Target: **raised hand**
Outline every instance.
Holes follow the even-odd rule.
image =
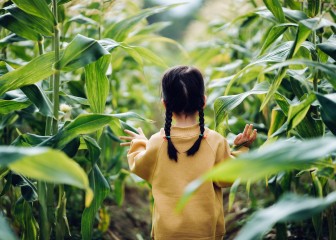
[[[255,140],[257,136],[257,131],[255,128],[253,131],[253,124],[246,124],[245,128],[243,132],[238,134],[234,141],[234,145],[239,146],[243,146],[250,147],[250,146]]]
[[[130,146],[133,139],[141,139],[148,140],[144,134],[141,128],[139,127],[138,129],[137,127],[138,133],[136,133],[126,129],[123,131],[129,136],[120,136],[119,139],[129,141],[127,142],[120,143],[120,146]]]

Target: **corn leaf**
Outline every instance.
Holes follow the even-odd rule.
[[[41,146],[52,146],[56,147],[60,149],[62,148],[73,139],[82,134],[88,134],[100,130],[105,126],[110,124],[116,119],[130,119],[145,120],[145,119],[136,114],[131,112],[115,114],[83,114],[79,116],[67,125],[62,129],[60,130],[58,134],[41,143]]]
[[[305,99],[297,104],[294,104],[289,107],[288,115],[287,120],[288,123],[287,130],[289,130],[296,127],[304,118],[306,115],[309,109],[311,104],[316,100],[316,98],[315,94],[309,94],[306,99]]]
[[[6,100],[0,99],[0,114],[7,114],[13,111],[24,109],[32,104],[27,98],[19,98],[11,100]]]
[[[106,75],[106,72],[109,66],[111,59],[111,55],[109,54],[102,57],[95,62],[89,64],[85,66],[85,79],[87,95],[87,98],[90,104],[90,107],[93,113],[104,113],[105,106],[106,100],[108,96],[109,90],[109,82]]]
[[[54,69],[52,68],[54,61],[54,52],[50,52],[39,56],[35,58],[27,64],[16,69],[1,76],[0,77],[0,96],[7,91],[12,90],[23,87],[23,86],[30,85],[47,78],[54,73]]]
[[[267,93],[269,86],[268,82],[264,81],[264,82],[257,84],[254,88],[249,91],[240,94],[234,95],[224,96],[217,98],[214,104],[214,108],[216,121],[216,128],[220,127],[228,115],[228,113],[236,107],[242,102],[243,102],[245,98],[253,94],[263,94]]]
[[[86,37],[82,35],[78,34],[69,44],[64,50],[64,52],[60,60],[55,64],[55,68],[61,70],[66,71],[70,71],[86,66],[86,65],[96,61],[103,56],[110,53],[104,49],[97,41],[91,38]]]
[[[24,0],[15,0],[11,1],[13,2],[21,9],[27,13],[44,19],[48,22],[49,25],[54,26],[55,20],[53,14],[49,8],[49,7],[45,0],[28,0],[30,1]]]
[[[1,16],[0,17],[0,25],[5,28],[16,34],[21,37],[25,38],[29,40],[38,41],[42,39],[42,36],[38,33],[34,31],[27,25],[26,24],[19,21],[10,14],[8,13]]]
[[[243,240],[262,239],[263,236],[270,231],[273,225],[279,222],[282,223],[293,221],[301,221],[312,217],[321,212],[332,204],[336,202],[336,192],[332,192],[324,198],[314,198],[306,196],[301,196],[290,193],[284,195],[278,202],[271,206],[267,208],[258,211],[254,214],[252,216],[244,227],[240,231],[235,239],[239,240]]]
[[[263,1],[268,9],[270,10],[277,20],[277,21],[281,23],[285,22],[285,16],[280,3],[278,0],[263,0]]]
[[[325,53],[331,57],[336,61],[336,36],[332,36],[326,41],[322,43],[318,44],[317,43],[317,47],[323,51]]]
[[[296,24],[290,23],[283,23],[285,24],[280,24],[273,26],[269,32],[267,32],[266,36],[267,36],[265,41],[260,51],[259,56],[265,53],[266,50],[282,35],[288,28],[293,26],[297,26]]]
[[[300,22],[299,25],[296,36],[295,40],[286,58],[287,59],[291,59],[297,52],[301,46],[303,42],[304,42],[311,32],[312,31]],[[273,81],[269,90],[260,108],[261,109],[263,109],[267,104],[273,96],[274,94],[277,90],[286,74],[287,68],[288,67],[282,67],[284,68],[280,68],[277,75]]]
[[[116,41],[121,42],[125,40],[130,32],[133,30],[136,25],[144,19],[154,14],[158,14],[159,13],[175,7],[180,5],[182,4],[171,4],[173,5],[161,6],[155,7],[142,10],[142,11],[135,15],[122,20],[112,25],[106,32],[105,37],[111,38],[115,40]]]
[[[233,182],[237,179],[240,179],[244,184],[248,181],[254,182],[264,178],[270,175],[285,171],[298,170],[309,168],[313,166],[325,166],[327,163],[320,160],[330,154],[336,151],[336,138],[332,137],[324,137],[300,142],[291,140],[274,142],[269,144],[260,150],[254,150],[242,155],[231,161],[227,161],[217,166],[199,178],[193,181],[187,186],[183,195],[178,204],[177,209],[181,210],[191,197],[196,190],[206,181],[218,181]]]
[[[32,29],[33,31],[42,35],[50,37],[53,36],[54,28],[54,26],[44,19],[27,13],[22,10],[15,5],[14,4],[4,8],[9,12],[10,12],[12,16],[22,23],[25,24],[26,28],[28,26],[30,27],[27,29]]]
[[[336,105],[336,101],[331,99],[327,97],[329,95],[323,95],[316,93],[316,96],[321,105],[321,116],[323,121],[329,129],[335,136],[336,134],[336,111],[335,113]]]
[[[90,183],[90,185],[94,192],[94,197],[92,203],[89,207],[85,208],[83,213],[82,216],[81,225],[81,229],[82,239],[87,240],[91,240],[92,238],[92,231],[95,218],[96,215],[98,210],[103,202],[103,201],[108,195],[110,191],[110,185],[102,174],[99,168],[95,163],[94,166],[89,175]]]
[[[53,109],[51,101],[49,99],[44,92],[45,91],[42,91],[38,85],[34,84],[30,85],[21,87],[21,89],[24,93],[35,106],[39,109],[40,113],[46,116],[52,117],[53,115]]]
[[[48,182],[67,184],[86,190],[86,207],[90,204],[93,196],[89,184],[88,178],[84,171],[76,162],[69,158],[63,153],[59,151],[46,148],[42,148],[38,147],[30,148],[7,146],[0,146],[0,166],[5,166],[18,173],[31,178]]]

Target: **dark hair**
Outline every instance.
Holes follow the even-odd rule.
[[[165,127],[164,127],[166,138],[168,142],[168,155],[170,159],[177,161],[177,150],[173,144],[170,135],[173,111],[176,115],[182,113],[187,115],[194,114],[197,110],[199,113],[199,118],[200,134],[198,138],[191,148],[187,152],[188,156],[195,154],[199,149],[204,132],[204,115],[203,111],[204,101],[204,81],[201,72],[196,68],[188,66],[177,66],[167,70],[164,74],[162,80],[162,89],[163,99],[165,102],[166,108]]]

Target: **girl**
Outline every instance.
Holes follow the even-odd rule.
[[[130,146],[127,157],[131,171],[149,182],[152,186],[152,192],[154,200],[152,231],[152,239],[159,240],[213,240],[222,239],[225,233],[223,207],[223,201],[221,187],[229,186],[229,183],[221,182],[209,182],[202,185],[188,203],[182,212],[178,214],[174,210],[186,187],[190,182],[199,177],[219,163],[232,158],[227,140],[216,132],[204,127],[204,115],[203,110],[205,106],[206,98],[204,94],[204,83],[202,75],[198,69],[187,66],[177,66],[166,71],[162,79],[162,101],[166,109],[165,126],[148,140],[143,133],[142,129],[138,128],[138,134],[125,129],[126,136],[121,136],[120,139],[129,141],[120,144],[124,146]],[[243,145],[242,150],[247,149],[256,138],[257,133],[251,125],[246,125],[244,132],[239,134],[234,141],[234,145]],[[200,118],[197,124],[197,113]],[[176,121],[172,126],[172,119]]]

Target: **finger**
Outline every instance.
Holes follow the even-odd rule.
[[[140,127],[138,128],[137,129],[140,134],[143,134],[143,131],[141,127]]]
[[[246,124],[243,132],[243,136],[247,136],[247,133],[249,126],[250,125]]]
[[[135,137],[125,136],[119,136],[119,139],[124,140],[133,140],[134,138]]]
[[[257,134],[257,129],[254,129],[253,133],[252,133],[250,141],[252,141],[252,142],[256,140]]]
[[[250,137],[253,131],[253,124],[250,124],[248,128],[247,136]]]
[[[235,145],[239,145],[240,141],[242,138],[243,134],[241,133],[239,133],[235,139],[234,142]]]
[[[131,142],[123,142],[125,143],[120,143],[120,146],[130,146],[131,144]]]
[[[127,129],[125,129],[124,132],[129,135],[131,136],[135,136],[138,135],[138,134],[131,131]]]

